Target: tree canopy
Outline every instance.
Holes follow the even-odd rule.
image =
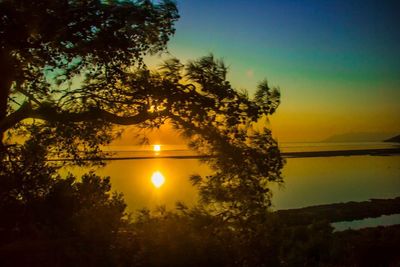
[[[73,157],[77,163],[82,163],[81,159],[100,159],[102,154],[99,145],[108,143],[114,138],[113,125],[135,125],[142,128],[155,128],[169,121],[187,139],[192,149],[212,157],[205,159],[214,170],[214,174],[208,177],[192,176],[192,183],[200,189],[202,201],[215,209],[215,213],[226,219],[240,218],[246,221],[252,216],[263,214],[270,205],[269,181],[280,182],[283,162],[277,145],[268,129],[253,126],[261,119],[274,113],[279,104],[279,90],[270,87],[266,81],[262,82],[252,98],[246,93],[235,90],[226,78],[228,70],[224,63],[210,55],[184,64],[173,58],[166,61],[156,70],[149,70],[142,60],[145,55],[164,50],[170,35],[174,33],[173,23],[179,18],[175,4],[167,0],[154,5],[150,1],[1,1],[2,22],[0,30],[2,51],[1,60],[5,75],[1,78],[0,132],[9,134],[1,140],[5,146],[12,145],[12,138],[19,135],[47,138],[48,152],[58,157]]]
[[[178,18],[176,4],[167,0],[154,5],[151,1],[64,1],[54,0],[23,1],[3,0],[0,4],[0,45],[1,49],[0,60],[0,132],[3,140],[3,133],[26,118],[39,118],[49,121],[74,122],[95,120],[103,114],[93,112],[89,116],[89,109],[95,109],[102,98],[113,97],[114,92],[107,87],[116,83],[128,68],[142,64],[144,55],[165,50],[167,41],[174,32],[173,24]],[[97,110],[107,111],[100,106]]]

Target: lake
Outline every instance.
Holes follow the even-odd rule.
[[[373,198],[392,198],[400,195],[400,154],[391,156],[349,156],[327,157],[297,158],[287,158],[283,171],[284,185],[279,187],[273,184],[273,209],[279,209],[298,208],[313,205],[352,201],[363,201]],[[207,175],[211,170],[196,159],[176,159],[163,157],[181,155],[195,155],[184,146],[161,146],[161,152],[154,152],[150,146],[120,146],[106,148],[110,151],[115,152],[114,157],[153,157],[149,159],[111,160],[107,166],[98,170],[99,175],[110,176],[114,190],[122,192],[128,205],[128,209],[132,212],[145,207],[152,208],[158,205],[164,205],[168,208],[173,208],[178,200],[190,205],[194,204],[197,199],[197,192],[190,183],[188,177],[193,174]],[[378,142],[374,143],[283,143],[280,149],[284,152],[309,151],[327,151],[338,150],[387,148],[397,146],[394,144]],[[159,188],[154,187],[151,181],[151,177],[155,172],[159,172],[165,177],[165,183]]]

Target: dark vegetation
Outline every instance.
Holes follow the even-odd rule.
[[[166,60],[157,71],[149,71],[143,61],[143,56],[164,51],[178,16],[175,4],[169,0],[154,4],[150,1],[30,1],[1,0],[0,5],[0,135],[0,266],[346,266],[361,266],[370,255],[359,243],[377,242],[377,248],[392,248],[398,241],[398,229],[394,228],[392,238],[385,239],[389,231],[385,228],[379,230],[333,234],[328,221],[315,221],[309,224],[290,225],[270,210],[271,201],[270,182],[280,183],[283,160],[269,129],[256,127],[255,123],[274,113],[279,104],[279,91],[262,82],[253,98],[234,89],[226,79],[227,67],[210,55],[185,64],[176,59]],[[152,129],[169,122],[187,139],[190,147],[200,153],[213,156],[203,159],[215,172],[207,178],[195,175],[190,178],[200,193],[200,202],[190,209],[180,202],[174,212],[161,207],[154,211],[143,210],[133,217],[126,213],[122,195],[111,192],[110,178],[99,177],[93,171],[78,178],[72,174],[61,175],[60,168],[68,163],[80,166],[104,164],[100,146],[108,144],[121,133],[115,125],[134,125],[139,129]],[[399,259],[388,249],[381,267],[399,263]],[[67,158],[69,161],[49,161],[50,158]]]
[[[338,232],[334,234],[335,239],[334,244],[335,250],[334,250],[336,266],[399,266],[400,262],[400,257],[397,250],[400,238],[400,225],[393,225],[395,226],[367,228],[356,231],[352,230],[347,230],[342,232]]]
[[[103,266],[109,266],[114,256],[112,245],[118,232],[127,222],[125,218],[125,204],[121,194],[110,194],[111,188],[109,178],[101,178],[92,173],[85,174],[78,180],[72,175],[62,178],[44,159],[47,151],[38,140],[30,140],[21,148],[9,153],[10,161],[3,163],[0,168],[0,212],[1,216],[0,227],[0,266],[96,266],[102,261]]]
[[[400,197],[392,199],[372,199],[368,201],[360,202],[352,202],[320,205],[295,209],[281,210],[274,212],[285,224],[292,225],[307,225],[312,223],[315,221],[321,221],[326,220],[330,222],[335,222],[359,220],[361,219],[379,217],[383,215],[400,214]]]

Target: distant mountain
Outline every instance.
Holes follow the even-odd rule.
[[[398,135],[393,137],[383,140],[385,141],[383,142],[395,142],[400,143],[400,135]]]
[[[323,142],[380,142],[389,138],[393,136],[393,133],[368,132],[350,132],[352,133],[347,133],[335,135],[333,135],[322,141]]]

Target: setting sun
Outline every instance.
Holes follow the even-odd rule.
[[[153,184],[156,188],[159,188],[164,184],[165,180],[165,179],[161,172],[157,171],[152,174],[151,180]]]
[[[161,145],[153,145],[153,151],[158,152],[161,150]]]

